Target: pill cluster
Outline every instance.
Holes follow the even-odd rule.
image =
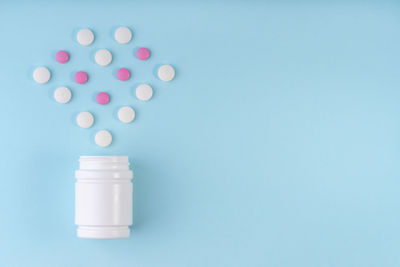
[[[54,100],[61,104],[65,104],[71,101],[72,93],[68,87],[60,86],[54,90]],[[94,56],[94,60],[98,65],[106,67],[111,64],[113,56],[109,50],[105,49],[99,49]],[[90,46],[95,40],[95,34],[89,29],[81,29],[77,34],[76,38],[78,43],[83,46]],[[82,128],[90,128],[94,123],[95,119],[92,113],[88,111],[82,111],[77,115],[76,120],[77,125]],[[132,31],[127,27],[119,27],[114,34],[115,41],[121,44],[128,44],[132,39]],[[41,66],[35,69],[33,73],[33,78],[37,83],[44,84],[50,80],[51,76],[50,70],[47,67]],[[149,101],[153,95],[153,88],[148,84],[141,84],[136,87],[136,98],[142,101]],[[118,112],[118,118],[121,123],[131,123],[135,118],[135,110],[129,106],[122,106]],[[168,82],[172,80],[175,76],[175,69],[170,65],[163,65],[158,68],[157,75],[161,81]],[[101,147],[106,147],[110,145],[112,141],[112,134],[107,130],[101,130],[96,133],[94,140],[96,144]],[[85,71],[77,70],[74,76],[75,82],[79,84],[85,84],[89,79],[88,75]],[[143,47],[136,50],[136,57],[140,60],[144,61],[150,59],[150,49]],[[69,62],[70,55],[67,51],[61,50],[56,53],[56,61],[62,64]],[[96,95],[96,100],[99,105],[107,105],[110,101],[110,95],[106,92],[101,92]],[[117,78],[122,81],[126,81],[130,79],[131,75],[130,70],[126,68],[120,68],[117,72]]]

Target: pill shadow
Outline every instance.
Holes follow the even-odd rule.
[[[50,60],[56,60],[56,55],[58,51],[62,50],[67,51],[64,49],[60,49],[58,50],[52,49],[50,53]],[[62,64],[60,63],[60,65],[64,65]]]
[[[52,101],[55,101],[54,96],[55,90],[56,88],[51,87],[49,88],[48,89],[48,99]]]
[[[119,80],[117,81],[121,81],[118,79],[117,73],[120,68],[114,67],[112,70],[112,74],[113,78]]]
[[[172,182],[165,179],[163,166],[159,166],[150,158],[153,156],[143,154],[139,155],[132,152],[128,155],[131,162],[131,168],[134,172],[133,185],[134,189],[133,202],[133,219],[132,234],[135,235],[135,232],[143,232],[147,231],[155,225],[160,225],[160,222],[166,217],[165,210],[171,208],[167,202],[172,192],[167,185]]]
[[[92,47],[88,54],[88,57],[90,58],[88,58],[91,64],[94,64],[94,66],[98,67],[102,67],[98,65],[95,60],[95,56],[96,52],[101,48],[96,48]]]
[[[146,161],[139,158],[135,158],[135,155],[131,154],[129,157],[131,165],[130,166],[134,173],[133,181],[133,207],[132,205],[133,223],[131,228],[132,232],[132,235],[134,235],[136,231],[140,231],[147,225],[149,225],[150,221],[155,217],[154,214],[155,209],[151,208],[154,204],[154,197],[150,197],[156,195],[152,191],[154,187],[152,185],[153,182],[156,183],[155,175],[151,171],[152,167]]]

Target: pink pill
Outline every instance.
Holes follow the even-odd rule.
[[[124,68],[120,68],[117,73],[117,76],[119,80],[124,81],[128,80],[130,77],[130,73],[128,69]]]
[[[68,52],[61,50],[57,52],[56,56],[56,60],[60,63],[65,63],[69,60],[69,56]]]
[[[75,75],[75,80],[77,83],[82,84],[86,83],[88,79],[88,77],[87,73],[82,71],[78,71]]]
[[[143,48],[139,48],[137,52],[137,57],[141,60],[146,60],[148,59],[150,55],[150,51],[146,48],[142,47]]]
[[[101,92],[97,94],[96,99],[98,103],[98,104],[105,105],[109,103],[110,97],[108,93],[104,92]]]

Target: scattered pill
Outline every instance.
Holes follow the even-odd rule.
[[[136,89],[136,96],[139,100],[146,101],[147,101],[152,98],[153,92],[153,90],[151,86],[147,84],[140,84]]]
[[[82,71],[78,71],[77,73],[76,71],[75,77],[75,81],[79,84],[83,84],[87,82],[88,78],[88,76],[86,72]]]
[[[146,48],[142,47],[137,50],[137,57],[141,60],[146,60],[148,59],[150,55],[150,51]]]
[[[48,82],[51,76],[51,74],[48,68],[44,67],[39,67],[34,70],[33,75],[34,80],[38,83],[43,84]]]
[[[54,93],[54,97],[57,102],[63,104],[67,103],[70,101],[72,94],[70,89],[66,87],[60,87],[56,89]]]
[[[93,32],[89,29],[82,29],[78,32],[77,37],[77,39],[78,43],[84,46],[88,46],[92,44],[94,40],[94,36]]]
[[[69,56],[68,52],[61,50],[62,51],[58,51],[56,55],[56,60],[60,63],[65,63],[69,60]]]
[[[130,77],[130,71],[128,69],[124,68],[120,68],[117,72],[117,76],[119,80],[124,81],[128,80]]]
[[[93,125],[94,121],[94,117],[93,116],[90,112],[84,111],[86,112],[80,112],[77,117],[76,120],[77,123],[79,127],[84,128],[89,128]]]
[[[96,99],[98,103],[98,104],[105,105],[109,103],[110,99],[110,97],[108,93],[104,92],[101,92],[97,94]]]
[[[106,147],[110,145],[112,141],[112,136],[110,132],[106,130],[101,130],[97,132],[95,136],[95,142],[98,146],[102,147]]]
[[[106,49],[101,49],[97,51],[95,55],[95,60],[98,65],[102,66],[106,66],[110,64],[112,60],[112,56],[111,52]]]
[[[175,75],[175,71],[173,67],[170,65],[162,65],[158,70],[158,76],[160,80],[165,81],[167,82],[172,80],[173,79]]]
[[[115,32],[115,36],[114,34],[115,39],[118,43],[123,44],[129,43],[132,37],[132,33],[130,29],[126,27],[119,27]]]
[[[135,117],[135,113],[134,109],[129,106],[124,106],[120,108],[118,112],[118,117],[121,122],[125,123],[129,123],[133,121]]]

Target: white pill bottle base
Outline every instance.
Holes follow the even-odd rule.
[[[130,233],[129,225],[132,225],[132,212],[133,186],[131,181],[133,177],[133,173],[129,168],[129,161],[127,156],[81,156],[79,160],[80,169],[75,172],[75,176],[77,180],[75,186],[75,224],[78,225],[77,236],[83,238],[105,239],[124,238],[129,237]]]

